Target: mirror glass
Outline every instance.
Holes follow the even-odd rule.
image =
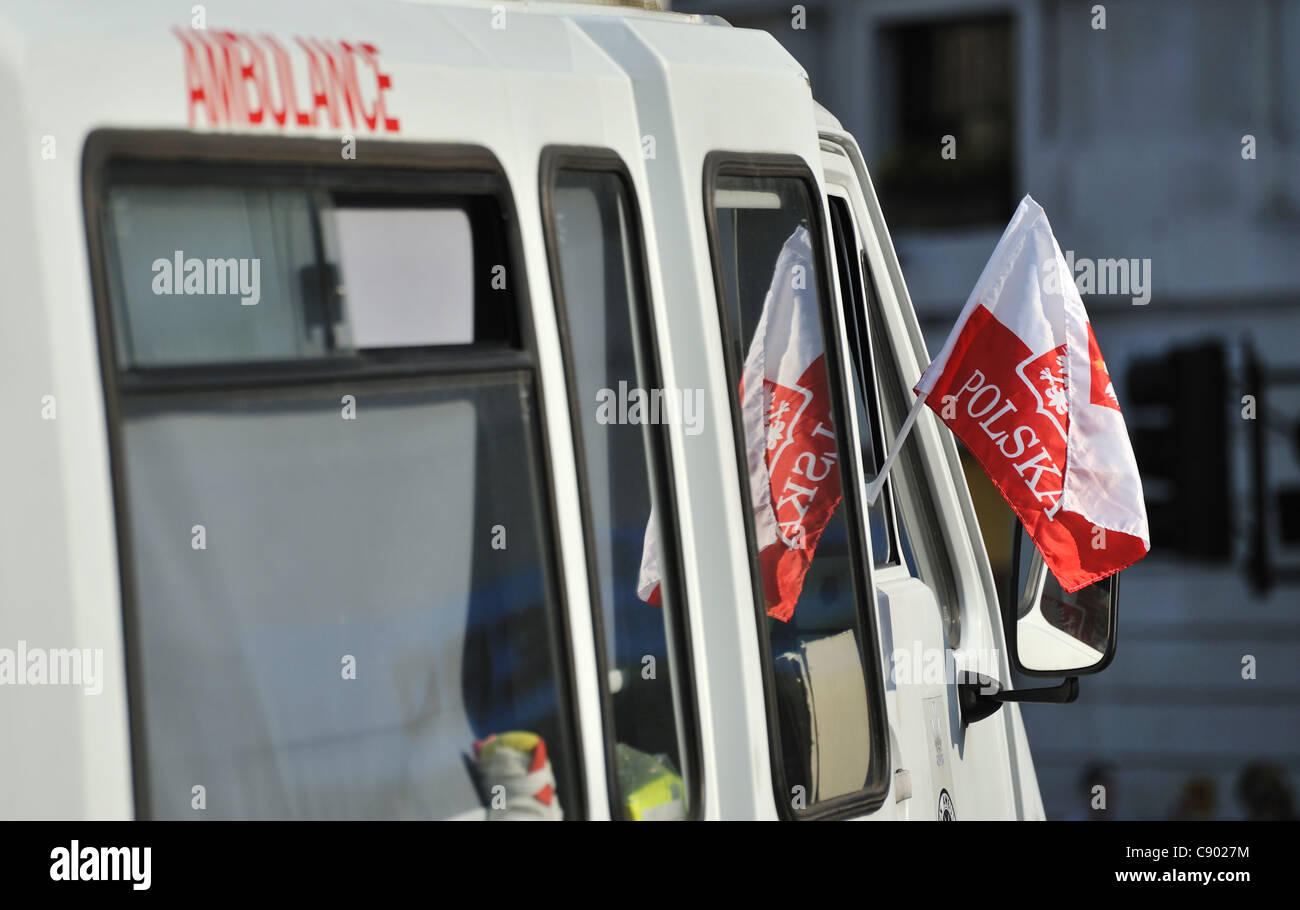
[[[1014,552],[1018,590],[1015,639],[1018,662],[1023,669],[1036,672],[1074,674],[1086,672],[1102,663],[1114,633],[1118,590],[1118,573],[1073,593],[1066,593],[1045,565],[1041,555],[1021,525],[1017,524],[1018,537]]]

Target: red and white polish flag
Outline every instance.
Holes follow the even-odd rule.
[[[1149,552],[1149,537],[1141,480],[1119,404],[1075,283],[1041,206],[1026,195],[1004,233],[943,348],[913,389],[971,451],[1023,524],[1063,588],[1071,593],[1129,566]]]
[[[752,504],[767,614],[785,622],[791,619],[820,538],[842,498],[837,447],[832,417],[810,237],[807,230],[799,226],[783,245],[745,363],[739,389]],[[646,533],[638,591],[642,600],[660,604],[658,534],[653,512]]]

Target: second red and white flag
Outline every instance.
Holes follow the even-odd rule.
[[[1119,404],[1078,290],[1042,208],[1027,195],[1013,216],[942,350],[919,379],[914,390],[971,451],[1023,524],[1064,590],[1073,592],[1133,564],[1149,551],[1149,538],[1141,480]]]

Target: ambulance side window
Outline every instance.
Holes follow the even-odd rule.
[[[867,811],[880,803],[887,785],[888,761],[878,649],[868,611],[873,605],[866,570],[855,441],[837,430],[847,424],[847,391],[840,385],[839,342],[835,338],[830,258],[812,174],[793,159],[731,161],[714,155],[706,167],[706,208],[732,401],[733,421],[762,644],[777,807],[787,818],[829,817]]]
[[[169,152],[116,134],[92,139],[88,204],[117,507],[138,815],[169,818],[559,818],[585,815],[570,696],[572,690],[534,351],[522,326],[528,314],[516,219],[506,179],[487,151],[457,151],[455,170],[438,169],[438,146],[406,151],[389,168],[377,148],[364,164],[339,164],[337,143],[321,142],[310,166],[278,167],[241,139],[205,136]],[[180,258],[180,286],[159,278]],[[496,265],[507,267],[508,285],[493,284]],[[191,804],[203,784],[205,812]],[[263,164],[229,164],[255,153]]]
[[[673,490],[668,470],[667,423],[674,418],[661,383],[650,318],[642,241],[634,193],[621,161],[614,153],[553,148],[542,156],[542,197],[555,300],[561,324],[580,482],[604,708],[614,818],[668,820],[687,818],[695,810],[693,697],[685,641],[684,594],[681,588]],[[678,414],[698,415],[699,401],[677,398]]]

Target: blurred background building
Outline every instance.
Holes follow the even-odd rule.
[[[1127,419],[1145,478],[1153,554],[1123,575],[1117,657],[1105,674],[1084,680],[1078,704],[1023,708],[1049,818],[1078,817],[1085,806],[1080,779],[1104,778],[1110,785],[1110,818],[1238,818],[1283,798],[1278,789],[1300,779],[1300,0],[1111,0],[806,0],[673,0],[675,11],[716,13],[735,25],[766,29],[803,63],[817,97],[860,140],[931,351],[939,349],[1020,197],[1029,192],[1046,208],[1060,246],[1077,261],[1129,260],[1128,286],[1080,286]],[[994,568],[1005,574],[1014,519],[976,467],[968,472]]]

